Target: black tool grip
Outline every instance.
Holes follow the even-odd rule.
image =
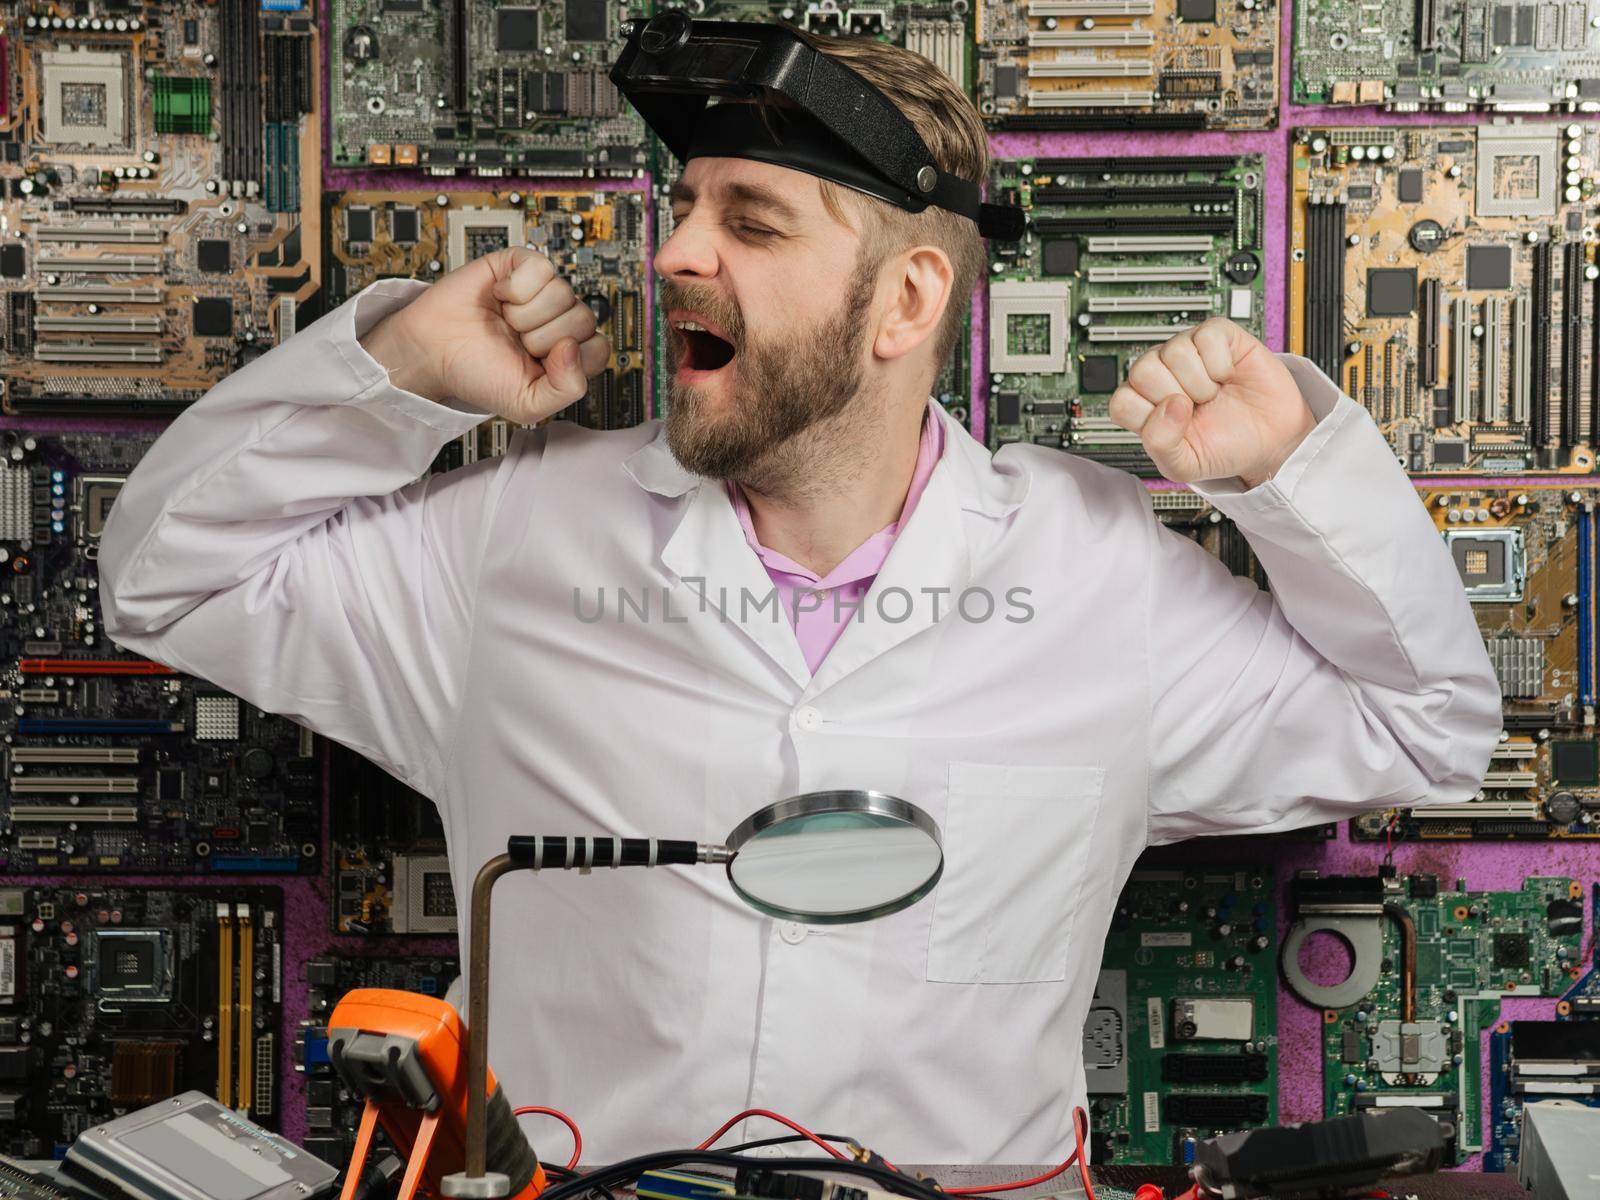
[[[566,837],[539,835],[514,835],[508,839],[507,854],[515,867],[532,869],[695,864],[698,860],[698,845],[693,841],[599,837]]]

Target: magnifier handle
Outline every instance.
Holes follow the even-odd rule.
[[[526,869],[669,865],[691,865],[699,861],[699,846],[695,841],[601,837],[568,837],[537,835],[513,835],[508,839],[507,854],[514,866]]]

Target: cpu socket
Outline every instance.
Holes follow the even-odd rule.
[[[1517,529],[1475,531],[1446,531],[1445,537],[1470,601],[1474,603],[1507,603],[1523,599],[1526,580],[1526,566],[1522,531]]]
[[[126,60],[122,54],[74,50],[41,52],[40,61],[42,104],[41,139],[53,144],[120,147],[127,145]]]
[[[447,215],[447,268],[456,268],[496,250],[525,244],[523,213],[515,210],[468,210],[451,210]]]
[[[112,1000],[111,1008],[130,1003],[167,1003],[172,997],[173,963],[167,931],[156,929],[92,930],[93,945],[88,959],[90,970],[89,992],[103,1005]]]
[[[995,373],[1058,374],[1066,370],[1068,320],[1071,291],[1067,281],[1056,282],[1000,281],[990,286],[990,370]]]
[[[1554,126],[1544,133],[1533,133],[1531,128],[1480,126],[1478,130],[1476,161],[1476,216],[1481,217],[1522,217],[1555,216],[1558,206],[1558,136]]]
[[[83,522],[82,532],[92,539],[99,539],[105,523],[125,481],[125,476],[115,475],[81,475],[74,478],[74,487],[76,506]]]

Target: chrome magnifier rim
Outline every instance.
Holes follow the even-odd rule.
[[[942,878],[945,860],[939,827],[925,811],[902,799],[879,791],[840,789],[806,793],[775,802],[747,817],[725,840],[725,846],[732,853],[725,867],[730,886],[745,903],[768,916],[816,925],[847,924],[867,921],[902,911],[927,896]],[[927,879],[911,891],[874,907],[838,913],[821,913],[791,909],[760,899],[742,888],[734,877],[733,868],[741,849],[760,833],[780,823],[795,819],[837,813],[855,813],[888,817],[911,825],[925,833],[939,850],[939,863]]]

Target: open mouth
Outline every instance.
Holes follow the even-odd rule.
[[[697,372],[711,372],[721,369],[734,359],[736,353],[733,345],[723,338],[704,329],[693,327],[688,323],[679,323],[674,330],[682,340],[683,352],[680,358],[680,368]]]

